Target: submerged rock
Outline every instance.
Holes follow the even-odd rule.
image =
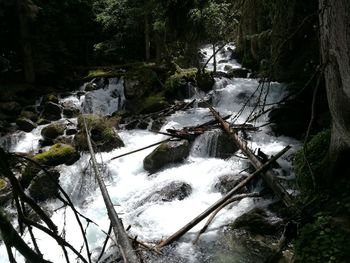
[[[16,121],[16,123],[19,129],[26,132],[31,132],[33,129],[37,127],[37,124],[36,124],[32,121],[30,119],[24,118],[18,118]]]
[[[39,201],[44,201],[50,198],[52,198],[56,197],[59,191],[58,186],[60,173],[57,170],[51,169],[48,174],[42,171],[39,172],[37,176],[35,176],[30,185],[28,189],[31,196],[34,200]]]
[[[156,201],[170,202],[176,200],[182,200],[189,196],[192,192],[192,188],[191,185],[187,184],[188,183],[177,181],[175,181],[168,184],[162,188],[153,192],[145,198],[138,203],[138,206],[142,205],[149,202],[158,202]]]
[[[189,150],[190,148],[188,140],[182,140],[180,141],[175,141],[163,143],[159,146],[150,154],[144,159],[143,164],[145,170],[151,172],[151,173],[155,172],[159,170],[165,166],[172,163],[180,162],[186,158],[189,154]]]
[[[223,175],[218,178],[218,182],[214,185],[214,188],[219,191],[222,195],[226,194],[236,186],[242,181],[245,179],[245,176],[239,175]],[[248,189],[246,187],[242,187],[237,193],[238,194],[247,192]]]

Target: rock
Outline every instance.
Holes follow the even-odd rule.
[[[113,122],[109,122],[108,119],[95,115],[91,114],[87,114],[79,117],[78,120],[78,127],[80,130],[74,137],[74,143],[77,149],[84,151],[88,151],[86,136],[83,126],[83,116],[85,119],[88,126],[91,131],[91,138],[96,146],[96,150],[101,152],[102,151],[110,151],[116,148],[123,147],[124,143],[123,142],[116,131],[112,126]]]
[[[29,119],[34,122],[36,122],[38,119],[38,114],[32,111],[30,111],[22,110],[20,114],[20,117],[24,118]]]
[[[84,90],[88,92],[89,91],[93,91],[97,89],[98,89],[98,87],[96,83],[92,82],[89,82],[91,83],[87,83],[85,86],[85,89]]]
[[[59,136],[64,134],[65,126],[64,124],[60,123],[53,123],[47,126],[42,129],[41,134],[44,138],[44,139],[49,140],[53,140]]]
[[[199,89],[205,92],[212,90],[212,88],[215,82],[213,74],[210,72],[204,72],[206,73],[198,74],[197,72],[196,77],[196,82]]]
[[[247,78],[247,77],[250,72],[248,69],[240,68],[235,68],[233,69],[232,69],[228,71],[228,76],[229,74],[230,78]]]
[[[13,116],[17,115],[21,112],[22,108],[20,104],[18,102],[14,101],[11,101],[7,102],[1,102],[0,105],[0,110],[4,113]]]
[[[189,196],[192,192],[192,188],[191,185],[187,184],[188,183],[177,181],[175,181],[168,184],[162,188],[160,189],[155,191],[142,200],[136,206],[140,206],[146,203],[153,202],[161,201],[166,202],[170,202],[176,200],[182,200]]]
[[[216,150],[214,152],[214,156],[212,157],[221,158],[227,158],[231,156],[236,153],[239,149],[239,148],[226,133],[222,132],[221,131],[217,138],[216,146]]]
[[[151,128],[151,130],[158,131],[160,131],[163,126],[165,122],[165,119],[163,118],[157,118],[157,119],[152,121]]]
[[[246,178],[244,176],[236,175],[223,175],[218,178],[218,182],[214,185],[214,188],[224,195],[226,194],[236,186],[242,181]],[[237,192],[239,194],[245,193],[249,190],[245,187],[244,187]]]
[[[61,136],[57,137],[57,138],[53,140],[54,144],[60,143],[62,144],[66,144],[73,145],[74,143],[73,137],[71,136]]]
[[[299,139],[304,138],[308,125],[309,121],[310,111],[309,107],[306,107],[305,103],[294,100],[286,103],[278,108],[272,110],[269,114],[269,118],[272,123],[270,126],[273,132],[278,136],[283,135],[293,137]]]
[[[59,105],[55,103],[51,102],[47,102],[46,104],[45,102],[44,108],[41,114],[41,118],[47,119],[52,121],[61,119],[61,117],[62,107]]]
[[[48,95],[44,95],[42,99],[40,104],[42,105],[40,106],[44,106],[46,103],[51,102],[57,104],[58,104],[58,99],[56,95],[52,94],[46,94]]]
[[[218,64],[220,64],[228,63],[228,60],[222,59],[224,60],[220,60],[219,59]]]
[[[43,164],[50,166],[56,166],[61,164],[65,164],[69,165],[74,163],[78,158],[79,154],[75,149],[73,146],[66,144],[53,144],[48,151],[41,153],[38,154],[34,156],[34,159]]]
[[[154,70],[146,67],[142,67],[136,68],[127,72],[124,77],[124,94],[126,99],[128,100],[141,99],[144,95],[149,94],[156,90],[160,85],[158,81],[157,74]]]
[[[39,125],[45,125],[50,123],[52,121],[40,118],[37,122],[37,125],[41,126]]]
[[[58,186],[60,173],[56,170],[51,169],[50,171],[49,169],[50,174],[48,174],[42,171],[40,171],[38,175],[32,180],[30,185],[28,189],[31,196],[34,200],[39,201],[45,201],[48,199],[56,197],[59,191]]]
[[[255,208],[250,211],[237,218],[232,225],[232,228],[242,228],[247,230],[251,232],[251,233],[265,235],[272,235],[277,233],[281,228],[281,220],[271,219],[266,212],[266,211],[260,208]]]
[[[19,129],[26,132],[31,132],[33,129],[37,127],[37,124],[36,124],[32,121],[28,119],[24,118],[18,118],[16,121],[16,123]]]
[[[188,155],[190,146],[188,140],[182,140],[180,141],[176,141],[164,143],[159,146],[150,154],[144,159],[143,163],[144,169],[152,173],[157,171],[169,164],[173,163],[180,162],[185,159]]]
[[[212,101],[212,97],[207,97],[202,100],[199,100],[197,104],[197,107],[200,108],[208,108],[208,104],[211,105]]]
[[[230,65],[225,65],[224,68],[224,70],[229,72],[229,71],[233,70],[233,67]]]
[[[77,117],[79,115],[80,111],[78,108],[70,106],[67,106],[63,108],[63,114],[65,117],[70,118]]]
[[[77,129],[75,128],[67,128],[66,130],[66,134],[67,136],[76,134],[77,133]]]

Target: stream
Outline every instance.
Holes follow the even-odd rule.
[[[128,130],[121,129],[117,132],[126,145],[110,152],[97,153],[96,157],[101,166],[109,193],[117,211],[123,221],[124,226],[132,226],[128,233],[147,243],[156,243],[174,233],[223,196],[215,187],[220,177],[226,175],[238,175],[247,168],[247,161],[239,156],[232,156],[226,159],[216,158],[218,130],[209,131],[197,137],[191,147],[190,154],[182,163],[172,164],[158,172],[151,174],[143,169],[143,159],[157,147],[151,148],[111,161],[112,157],[164,140],[167,136],[140,129]],[[196,245],[191,244],[197,232],[204,226],[206,219],[196,226],[177,242],[165,248],[162,256],[153,255],[146,257],[145,262],[162,262],[166,263],[189,262],[197,263],[212,262],[261,262],[250,255],[244,255],[247,251],[229,256],[218,253],[217,239],[222,233],[227,225],[239,216],[255,207],[264,206],[274,201],[272,199],[254,198],[244,198],[221,211]],[[105,239],[105,234],[100,230],[107,231],[109,226],[109,220],[99,188],[89,168],[89,154],[85,153],[77,162],[70,166],[60,165],[60,184],[70,196],[78,211],[94,221],[98,226],[90,224],[87,230],[87,236],[95,263]],[[213,90],[206,94],[196,94],[186,101],[203,97],[210,98],[214,107],[222,116],[232,114],[229,122],[235,118],[235,123],[244,123],[254,109],[257,100],[265,100],[266,104],[276,103],[287,95],[282,83],[273,83],[263,90],[257,88],[260,82],[256,79],[244,78],[217,78]],[[108,115],[123,107],[125,100],[123,92],[123,79],[113,78],[104,88],[89,92],[79,97],[76,93],[64,98],[60,98],[60,103],[69,102],[80,108],[83,112]],[[46,210],[53,211],[51,217],[58,227],[60,234],[64,228],[66,240],[78,250],[84,243],[73,213],[69,208],[58,209],[63,205],[59,200],[51,200],[43,204]],[[268,155],[275,154],[288,145],[299,146],[299,141],[283,136],[275,137],[268,125],[260,128],[259,132],[248,133],[248,146],[254,149],[260,148]],[[185,111],[179,111],[169,116],[161,130],[165,132],[168,128],[176,129],[203,123],[214,118],[208,109],[195,106]],[[1,141],[7,150],[17,152],[37,152],[39,148],[40,131],[46,125],[41,125],[30,133],[18,132]],[[40,248],[46,259],[56,263],[65,262],[62,251],[55,241],[42,232],[34,230]],[[159,191],[173,182],[187,183],[191,188],[191,193],[185,199],[168,201],[154,195],[149,199],[150,194]],[[230,67],[239,68],[237,61],[231,58],[233,45],[229,45],[217,54],[218,70],[225,71]],[[278,160],[281,168],[276,171],[282,176],[292,177],[290,158],[294,149]],[[0,245],[0,262],[9,262],[5,246]],[[113,249],[108,249],[101,262],[113,262]],[[260,126],[268,122],[268,115],[263,115],[252,123],[256,126]],[[212,50],[210,46],[206,46],[201,49],[205,60],[211,56]],[[17,262],[25,262],[18,252],[15,254]],[[25,240],[31,244],[29,233],[25,233]],[[70,252],[71,262],[78,262],[74,255]],[[244,104],[244,109],[239,116],[234,117],[241,109]],[[76,124],[76,117],[68,120]],[[259,191],[261,187],[258,183],[255,190]],[[208,69],[212,69],[213,65],[209,62]],[[251,98],[250,102],[246,104],[247,98]],[[82,255],[87,256],[83,248]]]

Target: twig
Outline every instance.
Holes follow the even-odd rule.
[[[112,225],[110,222],[109,228],[107,233],[106,238],[103,245],[102,249],[99,256],[97,260],[97,263],[99,262],[103,255],[105,251],[109,238],[110,234],[111,236],[112,229]]]

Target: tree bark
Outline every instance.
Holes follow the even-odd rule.
[[[24,1],[20,0],[17,0],[17,4],[19,20],[19,28],[21,40],[22,49],[23,63],[23,68],[26,82],[31,84],[35,82],[35,74],[33,62],[32,49],[30,39],[30,35],[28,25],[28,14],[26,14],[25,5]]]
[[[349,166],[346,165],[350,157],[350,17],[348,13],[350,9],[350,1],[346,0],[328,1],[330,0],[319,0],[320,13],[319,17],[320,21],[320,36],[322,60],[325,65],[325,70],[324,74],[327,93],[328,102],[332,118],[332,129],[331,142],[329,152],[329,159],[330,163],[329,168],[328,175],[344,174],[348,175],[350,171]]]
[[[215,73],[217,68],[216,53],[216,51],[215,44],[212,44],[213,52],[213,72]]]
[[[148,15],[146,12],[144,15],[145,30],[144,28],[145,42],[145,55],[146,61],[149,61],[150,59],[150,28]]]

